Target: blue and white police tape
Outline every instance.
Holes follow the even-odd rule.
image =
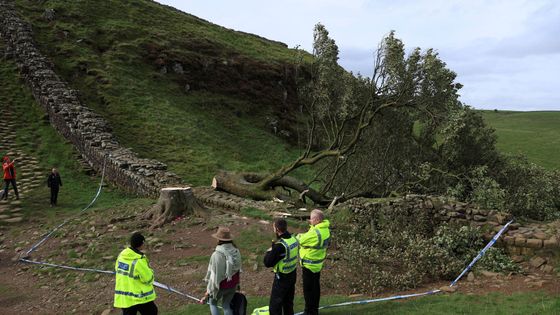
[[[93,205],[98,198],[101,192],[103,184],[105,171],[106,167],[106,157],[103,162],[102,174],[99,186],[97,191],[94,197],[88,205],[75,215],[69,218],[49,232],[38,242],[31,247],[26,253],[25,256],[28,256],[46,241],[59,229],[88,209]]]
[[[102,270],[98,269],[88,268],[76,267],[57,264],[56,264],[45,262],[31,260],[24,258],[20,259],[20,261],[27,263],[51,267],[77,271],[92,272],[107,274],[115,274],[115,272],[113,271]]]
[[[324,309],[344,306],[353,305],[360,305],[378,302],[409,298],[435,294],[442,292],[442,290],[437,289],[435,290],[429,291],[421,293],[410,294],[406,295],[400,295],[382,298],[373,299],[356,301],[351,301],[337,304],[322,306],[318,309]],[[487,250],[494,245],[499,238],[503,233],[509,226],[514,220],[511,220],[505,225],[501,228],[487,244],[469,264],[449,286],[451,287],[455,285],[460,278],[471,269],[478,260],[483,257]],[[304,312],[300,312],[293,315],[299,315],[304,314]]]
[[[513,221],[514,220],[511,220],[499,230],[500,231],[496,234],[494,236],[487,244],[478,254],[471,262],[459,275],[452,283],[451,281],[450,287],[454,286],[457,282],[460,279],[470,270],[479,259],[483,257],[487,250],[494,245],[499,238],[503,233],[509,226]]]
[[[37,261],[26,259],[20,259],[20,261],[27,263],[55,268],[59,268],[69,270],[78,271],[99,273],[113,275],[116,273],[113,271],[103,270],[99,269],[89,268],[76,267],[64,265],[56,264],[45,262]],[[166,284],[164,284],[154,281],[154,286],[158,287],[167,291],[195,300],[196,302],[200,302],[202,300],[186,293],[181,292]]]

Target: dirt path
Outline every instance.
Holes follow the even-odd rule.
[[[51,269],[28,265],[12,261],[16,253],[36,242],[43,233],[56,222],[37,216],[31,221],[16,223],[0,228],[0,314],[50,314],[65,313],[100,314],[105,310],[111,308],[113,295],[113,276]],[[206,289],[201,280],[204,276],[208,259],[215,245],[215,240],[211,236],[217,225],[229,225],[238,241],[244,257],[243,265],[242,288],[249,295],[268,296],[273,274],[262,266],[262,254],[268,247],[272,236],[269,222],[257,219],[243,217],[227,212],[215,216],[209,221],[203,222],[199,219],[177,221],[148,235],[146,252],[156,273],[157,281],[170,285],[183,292],[200,297]],[[112,213],[106,210],[100,213],[88,213],[62,230],[56,237],[50,240],[33,255],[36,259],[79,266],[94,267],[110,270],[118,253],[125,245],[127,236],[134,230],[143,230],[146,223],[134,219],[134,213]],[[560,296],[560,286],[557,275],[544,273],[524,262],[525,275],[478,275],[471,281],[464,279],[459,284],[459,293],[485,295],[490,292],[512,293],[534,291],[543,291]],[[192,302],[176,295],[158,290],[158,304],[161,310],[170,310]],[[384,292],[378,296],[427,291],[445,285],[449,282],[435,282],[410,291],[396,292]],[[351,290],[342,286],[335,289],[323,284],[324,294],[347,295]],[[334,277],[335,270],[327,265],[322,277],[324,284]],[[297,294],[301,295],[301,284],[297,284]],[[139,213],[144,209],[136,209]]]

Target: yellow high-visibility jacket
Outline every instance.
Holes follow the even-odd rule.
[[[114,307],[121,308],[127,308],[139,304],[143,304],[155,300],[156,294],[153,286],[154,278],[153,270],[149,266],[148,260],[146,256],[136,252],[130,248],[125,248],[119,255],[115,264],[116,277],[114,301]]]
[[[299,252],[301,265],[306,268],[315,273],[320,272],[323,266],[324,259],[326,258],[326,251],[330,241],[330,232],[329,228],[330,224],[329,220],[324,220],[315,226],[311,225],[309,231],[303,234],[298,234],[296,237],[299,243]]]

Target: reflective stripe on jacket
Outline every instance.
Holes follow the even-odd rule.
[[[324,260],[326,257],[326,251],[330,241],[330,232],[329,228],[330,224],[329,220],[324,220],[315,226],[311,225],[309,231],[303,234],[299,234],[297,237],[299,244],[299,252],[301,265],[306,268],[315,273],[316,273],[322,270]]]
[[[114,307],[121,308],[127,308],[139,304],[143,304],[155,300],[156,296],[153,285],[154,279],[154,274],[152,270],[149,266],[147,257],[134,251],[130,248],[125,248],[119,255],[115,264],[116,279],[115,284]]]
[[[283,273],[287,274],[290,273],[296,269],[297,265],[298,250],[299,248],[297,239],[292,236],[290,238],[284,239],[280,238],[277,243],[279,243],[283,245],[286,251],[285,257],[278,262],[273,268],[274,272],[279,273]]]

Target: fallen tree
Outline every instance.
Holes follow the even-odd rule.
[[[301,116],[306,119],[306,143],[299,157],[270,173],[231,172],[221,172],[214,177],[212,187],[240,196],[261,200],[295,198],[308,198],[316,204],[323,205],[344,201],[357,196],[383,195],[372,191],[359,163],[349,163],[357,151],[364,152],[364,138],[371,135],[370,131],[377,121],[393,111],[403,111],[405,119],[394,123],[406,123],[405,133],[412,138],[414,122],[428,117],[433,122],[441,123],[440,117],[459,105],[457,91],[461,86],[454,83],[455,74],[447,69],[432,50],[423,53],[417,48],[405,59],[404,44],[391,33],[383,39],[374,56],[374,66],[371,78],[346,72],[338,64],[338,48],[322,24],[318,24],[314,29],[313,64],[306,68],[306,76],[301,75],[302,71],[295,72],[298,77],[298,90],[301,107]],[[315,177],[304,180],[293,177],[293,171],[303,167],[313,167]],[[338,182],[342,173],[351,174],[351,181],[341,186]],[[430,131],[433,126],[427,122],[425,130]],[[379,163],[390,163],[391,156]],[[435,132],[430,132],[427,137],[435,138]],[[434,142],[425,141],[427,148]],[[420,112],[428,113],[421,116]]]

